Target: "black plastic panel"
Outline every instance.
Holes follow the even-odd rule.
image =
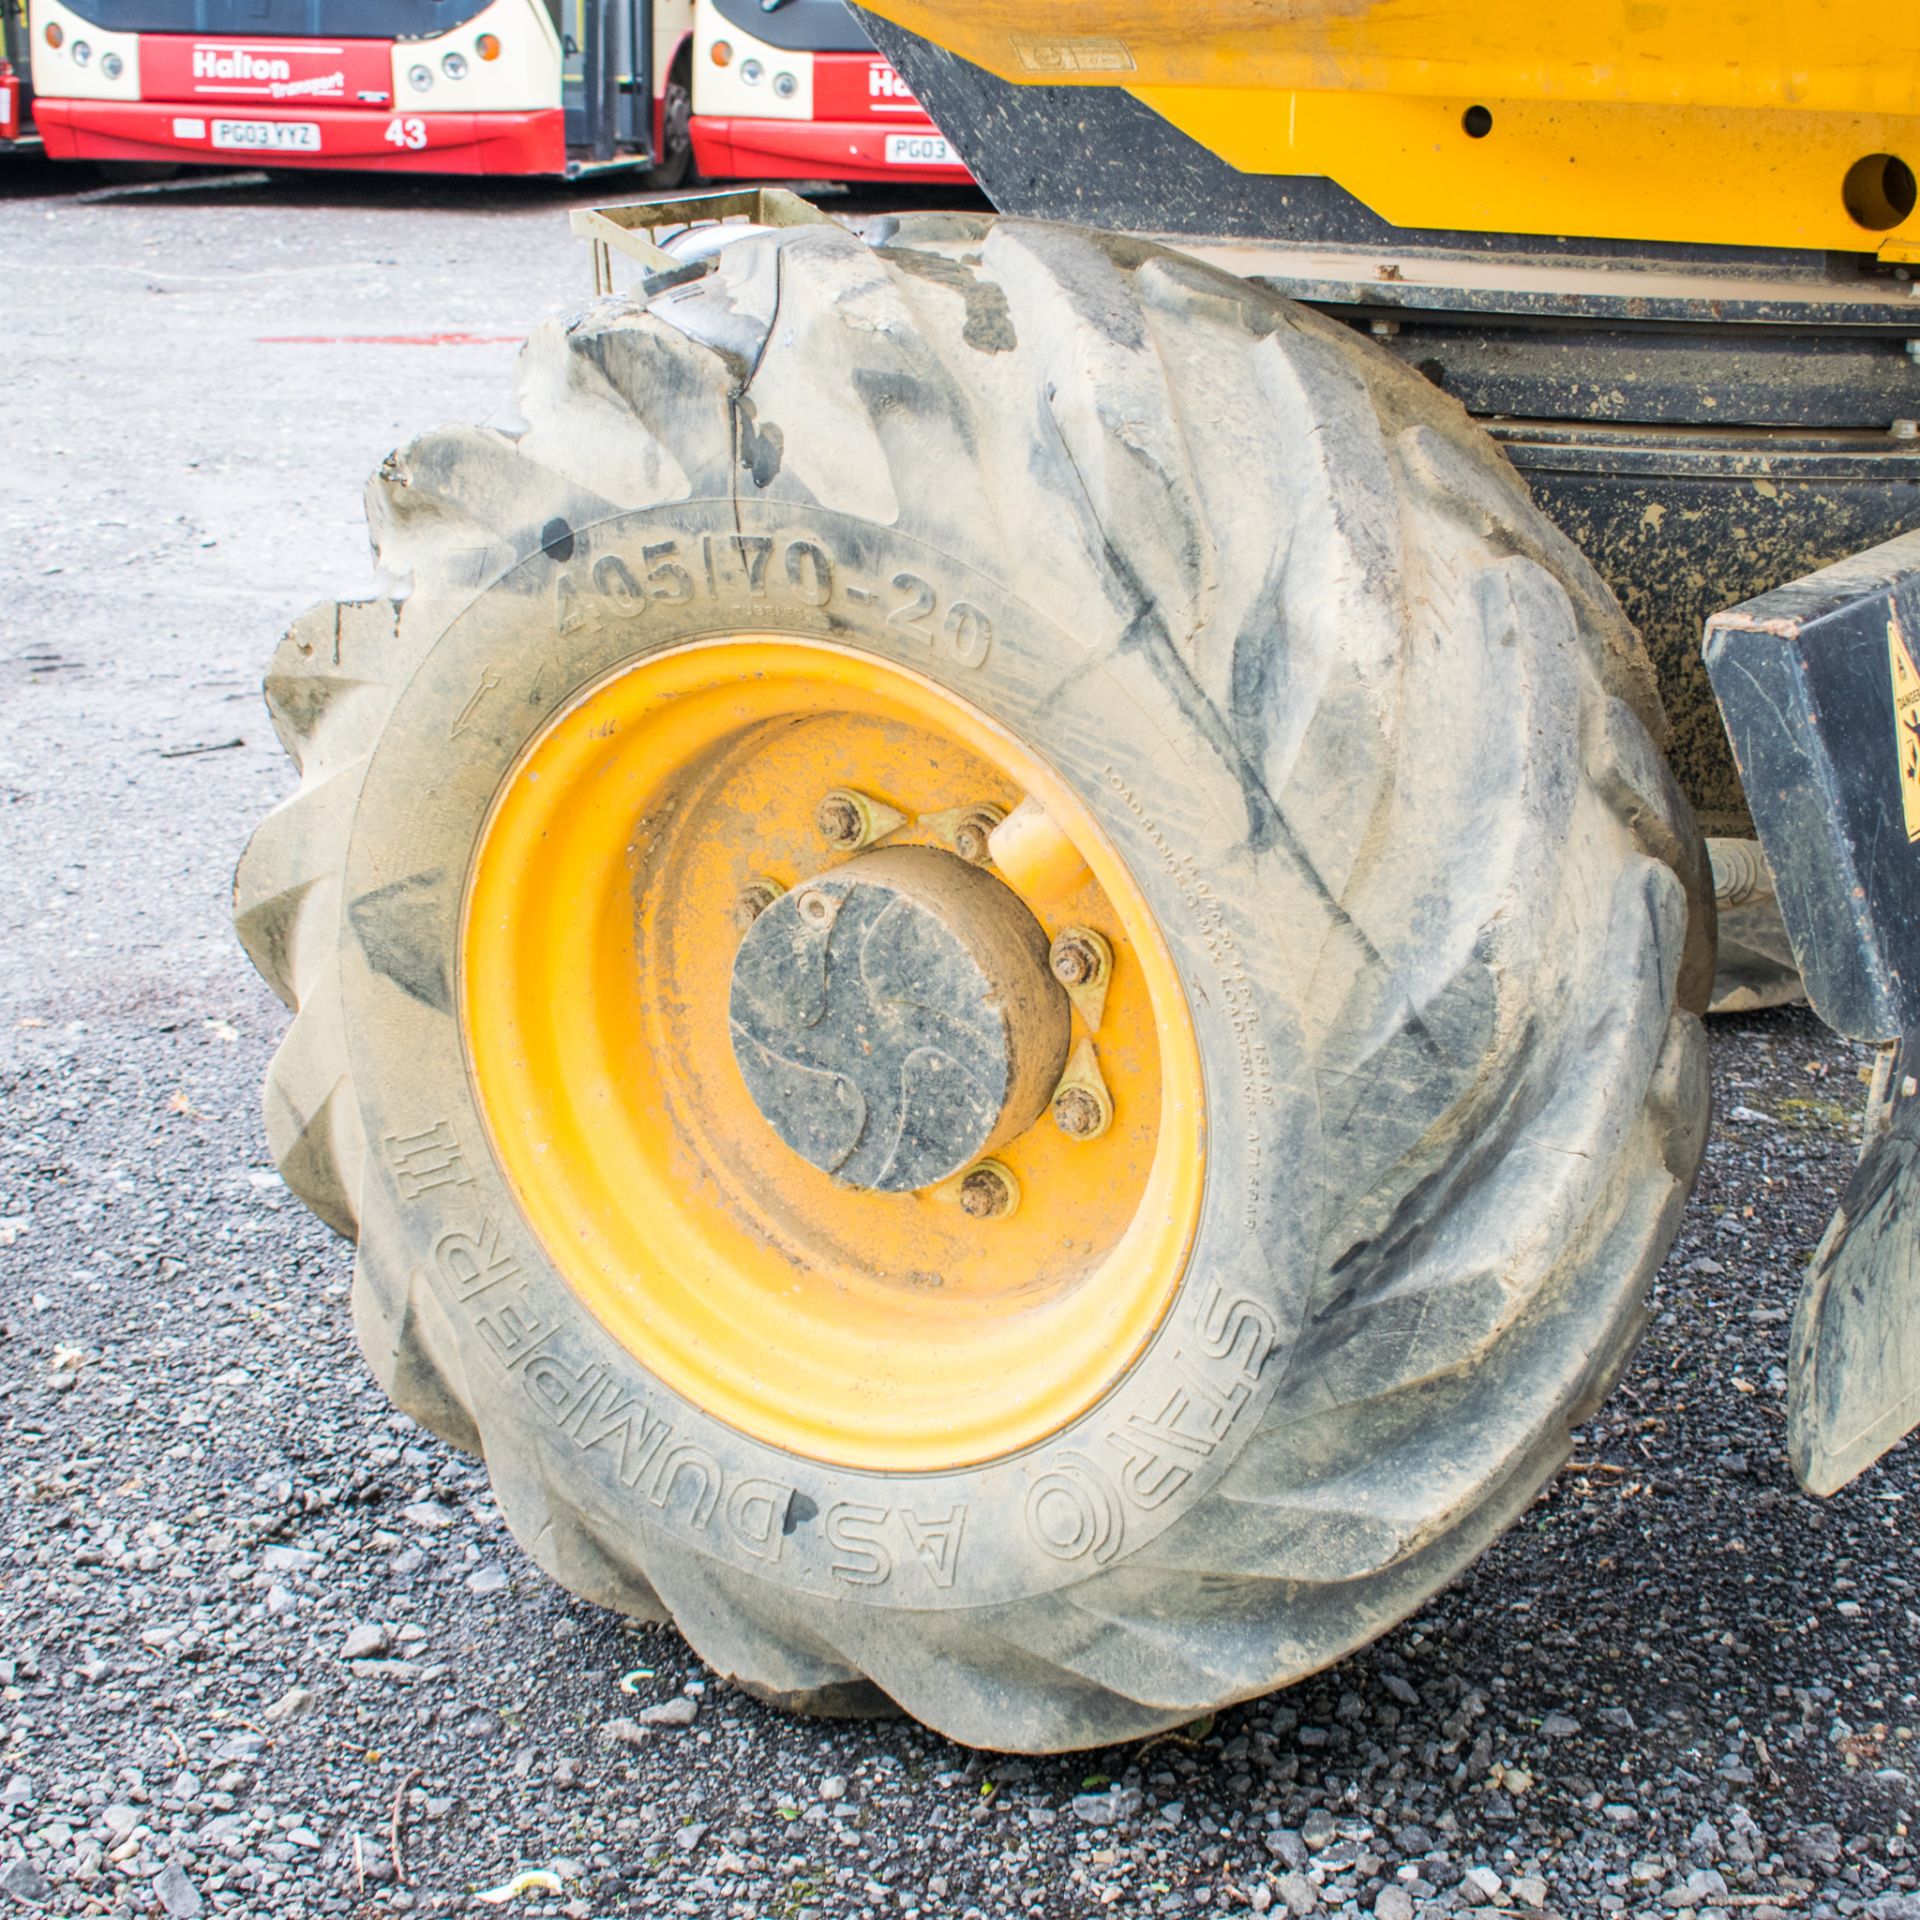
[[[1920,1029],[1920,671],[1904,676],[1896,659],[1920,660],[1920,532],[1901,537],[1718,615],[1708,625],[1705,656],[1809,998],[1824,1021],[1852,1038],[1884,1040]]]
[[[1905,326],[1669,326],[1648,322],[1506,318],[1494,312],[1444,314],[1350,307],[1332,311],[1383,333],[1382,343],[1481,418],[1547,419],[1630,425],[1685,425],[1887,431],[1897,418],[1920,419],[1920,364],[1906,346],[1920,331],[1920,315]]]

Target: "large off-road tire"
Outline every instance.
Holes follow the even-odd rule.
[[[1757,841],[1720,838],[1707,843],[1715,885],[1717,917],[1717,958],[1710,1012],[1720,1014],[1749,1012],[1805,1001],[1805,989],[1787,933],[1770,868]]]
[[[241,937],[296,1015],[266,1090],[271,1143],[291,1187],[358,1245],[354,1311],[367,1357],[398,1405],[487,1462],[516,1537],[558,1581],[630,1615],[673,1618],[706,1662],[762,1697],[830,1710],[896,1703],[960,1741],[1042,1751],[1138,1737],[1303,1676],[1378,1634],[1451,1579],[1530,1502],[1630,1352],[1703,1146],[1713,898],[1701,841],[1661,759],[1662,716],[1641,645],[1597,578],[1460,408],[1349,330],[1171,252],[1046,224],[916,215],[872,246],[829,224],[743,237],[690,280],[604,301],[533,336],[518,369],[523,430],[434,433],[391,458],[369,490],[374,540],[399,596],[308,613],[280,647],[267,697],[303,785],[256,833],[237,879]],[[1096,874],[1073,912],[1111,912],[1113,1007],[1090,1025],[1117,1111],[1109,1134],[1080,1144],[1041,1123],[991,1151],[1020,1176],[1019,1213],[973,1221],[943,1188],[848,1197],[774,1137],[679,1123],[739,1083],[683,937],[723,982],[737,933],[676,836],[759,754],[804,726],[839,727],[828,678],[882,752],[947,724],[963,749],[898,750],[884,804],[951,843],[954,756],[1014,770],[990,797],[1042,794]],[[950,1268],[835,1279],[806,1212],[856,1204],[955,1251]],[[654,779],[637,744],[679,689],[745,729]],[[1164,1280],[1065,1247],[1117,1195],[1175,1250]],[[801,1196],[690,1274],[658,1250],[755,1209],[752,1158]],[[786,1251],[760,1309],[684,1341],[707,1286],[748,1288],[765,1238]],[[806,831],[765,799],[744,815],[775,884],[793,886]],[[855,1343],[882,1327],[837,1421],[805,1396],[835,1374],[835,1302]],[[590,1051],[630,1017],[583,1086],[540,1073],[547,1029]],[[1117,1359],[1085,1359],[1087,1300],[1144,1329]],[[583,1168],[632,1135],[631,1222],[619,1179]],[[600,881],[565,848],[608,831]],[[1082,1366],[1052,1413],[1044,1373]],[[942,1353],[974,1397],[943,1401]]]

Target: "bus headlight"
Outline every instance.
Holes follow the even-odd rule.
[[[764,67],[760,61],[752,57],[743,62],[739,70],[739,78],[748,85],[757,84],[764,77]],[[76,55],[80,51],[76,47]]]
[[[468,69],[465,57],[457,52],[449,52],[443,56],[441,64],[442,70],[449,79],[457,81],[464,77]]]
[[[409,71],[408,77],[410,85],[417,91],[423,93],[428,91],[434,82],[431,70],[426,65],[415,65]]]
[[[792,73],[783,71],[774,76],[773,92],[782,99],[790,98],[796,93],[798,85],[796,77]]]
[[[72,49],[72,57],[76,64],[83,66],[87,65],[90,60],[92,51],[90,44],[83,40],[75,40]]]
[[[476,51],[483,62],[490,62],[498,58],[501,50],[501,44],[498,38],[490,33],[479,35],[476,41]]]
[[[102,57],[102,74],[110,81],[119,79],[124,69],[124,62],[117,53],[109,52]]]

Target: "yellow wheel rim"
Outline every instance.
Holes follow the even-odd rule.
[[[818,1461],[882,1470],[936,1470],[998,1458],[1054,1433],[1099,1401],[1147,1344],[1173,1298],[1199,1216],[1204,1140],[1199,1058],[1184,992],[1144,897],[1076,794],[1006,730],[929,681],[863,654],[765,635],[663,652],[604,680],[556,717],[523,754],[496,801],[469,875],[459,994],[469,1067],[498,1161],[555,1266],[606,1330],[683,1397],[746,1434]],[[869,795],[904,817],[886,845],[939,845],[966,809],[1033,800],[1086,864],[1067,892],[1027,903],[1050,935],[1070,925],[1097,930],[1115,955],[1096,1029],[1074,1012],[1073,1046],[1090,1039],[1114,1117],[1098,1139],[1070,1139],[1048,1114],[992,1153],[1014,1176],[1021,1202],[1007,1218],[975,1219],[958,1201],[959,1180],[904,1194],[848,1188],[786,1147],[750,1098],[731,1049],[727,994],[744,893],[764,880],[789,888],[835,864],[814,821],[820,797],[834,787]]]

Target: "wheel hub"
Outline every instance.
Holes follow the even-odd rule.
[[[1002,881],[935,847],[907,846],[868,853],[792,889],[752,921],[734,959],[729,1010],[733,1052],[754,1103],[787,1146],[846,1185],[899,1193],[936,1185],[1036,1120],[1056,1084],[1066,1058],[1070,1026],[1068,997],[1049,972],[1047,935],[1022,901]]]
[[[1179,1286],[1203,1196],[1205,1094],[1183,983],[1145,897],[1078,794],[1027,744],[941,687],[867,653],[783,636],[746,636],[648,653],[582,692],[530,742],[498,793],[468,884],[458,971],[465,1045],[490,1144],[530,1225],[578,1298],[665,1386],[716,1419],[807,1458],[909,1473],[1004,1456],[1061,1429],[1105,1395],[1151,1340]],[[1075,963],[1052,969],[1043,924]],[[1079,1094],[1098,1107],[1091,1128],[1079,1125]]]

